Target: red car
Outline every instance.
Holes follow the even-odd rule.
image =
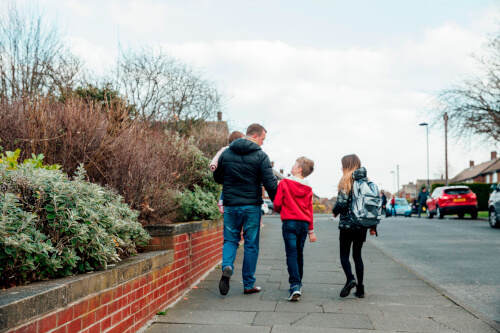
[[[470,214],[472,219],[476,219],[478,211],[477,199],[476,194],[471,191],[469,187],[465,186],[450,186],[446,187],[439,187],[435,189],[431,196],[427,201],[427,217],[432,218],[435,214],[440,220],[446,215],[452,215],[457,214],[459,218],[463,218],[465,214]]]

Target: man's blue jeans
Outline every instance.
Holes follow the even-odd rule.
[[[282,224],[282,233],[285,245],[289,277],[290,289],[295,285],[302,286],[303,268],[304,261],[303,260],[303,249],[308,233],[309,223],[305,221],[291,220],[284,220]]]
[[[222,258],[222,271],[226,266],[230,266],[234,272],[234,262],[241,237],[241,232],[243,229],[244,247],[244,256],[242,272],[244,289],[250,289],[254,287],[256,280],[254,276],[256,269],[259,251],[260,222],[261,218],[261,206],[250,205],[252,206],[226,206],[224,212],[224,232],[223,230],[224,241]]]

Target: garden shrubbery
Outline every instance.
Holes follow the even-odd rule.
[[[55,98],[37,96],[15,101],[6,101],[0,104],[0,139],[6,151],[21,148],[21,158],[27,158],[33,154],[44,153],[46,162],[50,164],[59,164],[70,177],[76,174],[79,164],[84,164],[87,179],[91,182],[116,189],[130,207],[140,212],[139,221],[144,224],[167,223],[183,220],[189,220],[197,216],[217,216],[212,214],[185,214],[187,210],[198,209],[186,201],[190,191],[196,191],[196,185],[203,191],[213,193],[213,196],[204,196],[202,201],[197,200],[200,210],[205,210],[207,205],[216,210],[217,195],[220,189],[213,181],[208,167],[209,159],[196,147],[194,139],[184,137],[160,124],[133,119],[130,113],[130,107],[118,97],[97,102],[92,99],[87,99],[68,94],[63,102]],[[188,204],[190,208],[180,206]]]
[[[54,167],[43,167],[40,163],[42,156],[35,156],[21,164],[13,162],[20,151],[0,156],[0,287],[6,287],[31,281],[68,275],[103,268],[109,263],[117,261],[136,252],[136,246],[146,245],[150,238],[137,221],[138,213],[125,204],[122,197],[113,191],[85,181],[85,171],[80,167],[76,170],[74,179],[70,180],[66,174]]]

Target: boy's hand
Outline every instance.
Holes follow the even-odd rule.
[[[309,233],[309,240],[310,242],[314,242],[317,241],[317,238],[314,233]]]

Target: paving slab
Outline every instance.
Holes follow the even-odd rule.
[[[227,296],[221,296],[218,289],[221,272],[220,266],[213,270],[163,316],[158,316],[155,322],[147,329],[146,333],[204,332],[293,333],[297,332],[314,333],[393,333],[397,332],[418,333],[428,332],[481,333],[500,332],[492,325],[452,301],[420,277],[368,242],[363,246],[363,258],[365,265],[365,299],[355,298],[353,291],[346,299],[338,296],[346,281],[339,259],[337,222],[329,218],[319,219],[314,226],[319,240],[315,243],[305,243],[304,261],[303,294],[299,302],[287,301],[289,287],[284,246],[281,234],[281,222],[277,216],[264,217],[265,227],[261,229],[260,254],[256,273],[257,283],[263,287],[262,293],[244,295],[241,273],[244,249],[239,248],[235,263],[235,270],[230,282],[230,289]]]

